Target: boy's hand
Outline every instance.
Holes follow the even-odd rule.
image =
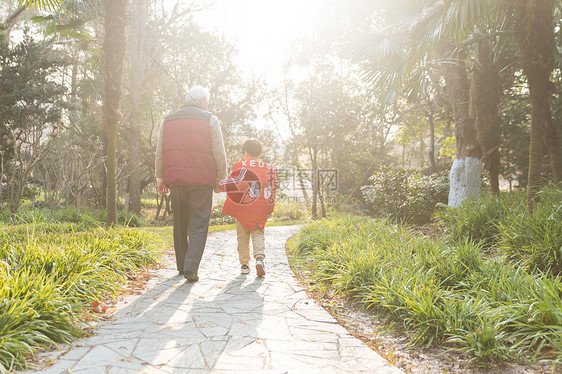
[[[169,188],[162,182],[158,182],[157,185],[157,189],[160,194],[166,194],[170,192]]]

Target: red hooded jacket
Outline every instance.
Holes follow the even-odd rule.
[[[219,187],[222,191],[227,192],[227,198],[223,207],[223,213],[234,217],[239,220],[244,227],[250,230],[254,231],[257,226],[262,231],[268,219],[274,209],[277,184],[276,176],[277,172],[276,167],[261,161],[253,160],[236,163],[229,178],[220,180]]]

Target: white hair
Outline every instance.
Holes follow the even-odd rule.
[[[210,92],[205,88],[201,86],[196,86],[192,88],[186,93],[186,101],[190,101],[193,100],[198,102],[202,100],[203,99],[208,103],[210,99]]]

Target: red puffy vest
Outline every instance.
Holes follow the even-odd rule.
[[[212,152],[210,129],[210,113],[193,105],[187,105],[181,109],[167,116],[164,120],[162,146],[162,165],[164,182],[167,186],[180,185],[215,185],[217,178],[216,167]]]
[[[243,226],[250,230],[254,231],[257,226],[262,231],[268,219],[274,209],[277,184],[276,178],[277,170],[275,166],[259,161],[247,161],[239,162],[234,165],[230,178],[223,179],[219,183],[220,189],[227,192],[227,198],[223,207],[223,213],[234,217],[240,221]]]

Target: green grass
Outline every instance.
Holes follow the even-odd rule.
[[[503,253],[514,265],[524,267],[530,271],[545,272],[555,274],[562,274],[562,188],[550,187],[542,190],[538,195],[539,201],[535,205],[531,213],[525,205],[525,195],[523,191],[507,193],[503,193],[499,196],[489,194],[481,197],[467,200],[458,208],[441,210],[437,216],[438,220],[444,223],[450,235],[449,240],[453,243],[457,243],[467,240],[491,250]]]
[[[562,278],[538,273],[531,274],[506,262],[504,257],[486,257],[481,246],[467,240],[452,243],[425,238],[388,222],[353,216],[342,216],[309,224],[303,228],[291,243],[290,250],[301,264],[305,264],[312,276],[337,292],[352,296],[365,307],[377,310],[409,332],[412,344],[439,345],[466,353],[478,365],[490,365],[512,360],[527,362],[538,358],[556,361],[562,360]]]
[[[95,228],[74,224],[39,223],[33,224],[0,227],[0,372],[25,368],[30,357],[36,352],[53,344],[66,343],[84,334],[85,321],[93,316],[89,308],[93,300],[100,300],[109,295],[113,295],[123,289],[127,272],[155,263],[159,259],[158,238],[144,230],[118,227],[107,230],[99,227]]]
[[[47,208],[37,208],[27,204],[23,204],[19,209],[16,215],[12,215],[8,209],[0,210],[0,224],[13,224],[17,225],[24,224],[57,223],[71,223],[78,224],[85,227],[105,226],[107,216],[105,210],[98,209],[84,208],[79,212],[73,207],[68,206],[51,210]],[[141,227],[144,223],[143,219],[130,212],[121,209],[117,214],[118,224],[131,227]]]

